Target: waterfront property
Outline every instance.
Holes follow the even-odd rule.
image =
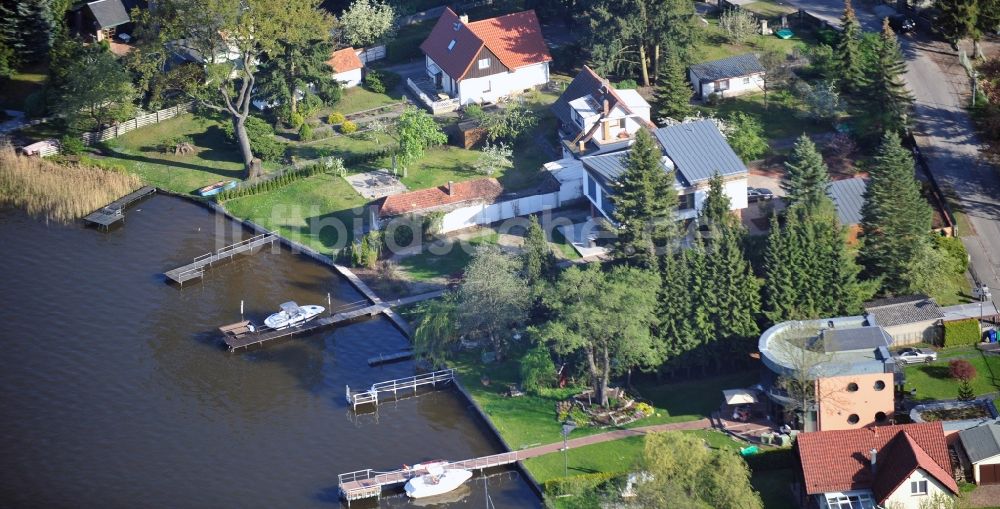
[[[156,188],[148,186],[144,186],[139,189],[119,199],[84,217],[84,222],[106,229],[116,223],[125,219],[124,210],[128,207],[138,202],[143,199],[155,194]]]
[[[252,254],[255,249],[267,245],[272,245],[278,240],[278,236],[273,232],[269,232],[235,243],[215,251],[194,258],[193,262],[163,273],[166,278],[179,284],[204,276],[205,268],[224,260],[231,260],[238,254]]]

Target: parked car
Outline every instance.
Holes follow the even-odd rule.
[[[901,14],[897,14],[889,17],[890,27],[899,34],[904,34],[912,32],[916,30],[916,24],[913,19]]]
[[[748,187],[747,192],[748,202],[765,201],[773,199],[774,195],[773,192],[765,188],[760,188]]]
[[[900,362],[904,364],[927,363],[937,360],[937,352],[928,349],[910,348],[906,348],[899,351],[897,355]]]

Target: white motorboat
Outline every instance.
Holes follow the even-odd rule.
[[[473,475],[471,471],[462,469],[446,469],[438,464],[427,467],[427,474],[410,479],[405,486],[406,495],[415,499],[435,496],[451,492],[464,484]]]
[[[314,318],[326,310],[324,307],[316,305],[299,306],[296,302],[291,301],[281,304],[281,311],[271,315],[265,319],[264,323],[268,328],[279,330],[294,326],[301,325]]]

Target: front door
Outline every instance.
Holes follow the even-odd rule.
[[[436,88],[441,88],[442,86],[442,72],[436,72],[434,76],[434,81]]]

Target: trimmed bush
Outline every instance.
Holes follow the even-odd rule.
[[[311,126],[307,123],[303,123],[300,127],[298,132],[299,140],[305,142],[313,140],[313,130]]]
[[[960,238],[941,235],[936,237],[936,246],[948,259],[952,261],[955,273],[963,273],[968,270],[969,260],[968,254]]]
[[[957,320],[944,323],[944,346],[949,347],[975,345],[980,342],[980,330],[978,320],[971,318],[969,319]]]
[[[305,117],[301,113],[297,112],[292,112],[289,119],[291,126],[296,129],[300,128],[305,122]]]
[[[382,94],[386,93],[386,87],[382,79],[382,73],[371,69],[364,78],[364,84],[367,89],[375,93]]]
[[[82,139],[78,136],[70,134],[66,134],[60,140],[60,150],[63,155],[76,155],[84,152],[85,148]]]
[[[329,124],[333,125],[337,125],[343,123],[346,119],[345,114],[338,112],[334,112],[329,115],[327,120]]]
[[[794,467],[796,462],[795,455],[792,448],[782,448],[766,450],[757,454],[745,457],[744,458],[752,472],[784,469]]]
[[[345,120],[340,126],[341,133],[349,135],[357,131],[358,127],[356,123],[349,120]]]
[[[626,472],[598,472],[596,473],[584,474],[566,477],[560,477],[547,480],[543,484],[546,495],[552,496],[575,495],[583,494],[596,488],[614,479],[625,476]]]

